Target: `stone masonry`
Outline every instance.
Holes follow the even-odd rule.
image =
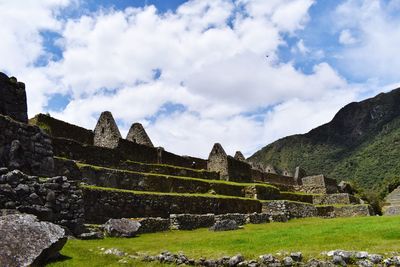
[[[117,125],[110,111],[106,111],[101,114],[94,131],[94,145],[97,146],[111,148],[115,148],[118,146],[119,140],[122,137],[119,130]]]
[[[138,123],[133,123],[127,135],[126,139],[133,142],[151,147],[154,147],[152,142],[146,132],[142,124]]]
[[[9,78],[6,74],[0,72],[0,114],[11,117],[13,119],[20,122],[26,123],[28,122],[26,97],[25,84],[21,82],[18,82],[16,78],[14,77]]]

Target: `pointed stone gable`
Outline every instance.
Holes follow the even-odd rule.
[[[114,148],[118,146],[119,139],[122,138],[120,132],[116,123],[110,111],[106,111],[101,114],[94,131],[94,145],[97,146],[110,148]]]
[[[131,127],[126,138],[128,140],[133,142],[151,147],[154,147],[152,142],[146,132],[142,124],[138,123],[134,123]]]
[[[220,143],[215,143],[212,149],[212,150],[209,155],[207,167],[209,171],[214,171],[219,173],[220,175],[220,179],[224,180],[228,180],[229,179],[228,170],[228,162],[227,155]]]
[[[244,156],[241,151],[236,151],[234,158],[237,160],[242,161],[246,161],[245,157]]]

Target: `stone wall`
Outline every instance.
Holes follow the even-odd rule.
[[[317,195],[305,194],[294,192],[280,192],[280,199],[283,200],[287,200],[299,202],[309,203],[313,204],[314,197]]]
[[[87,223],[104,223],[110,218],[126,218],[149,217],[156,217],[169,218],[170,214],[184,213],[197,214],[205,214],[210,213],[219,214],[239,212],[242,213],[252,213],[261,211],[261,202],[254,200],[249,200],[233,198],[222,198],[197,196],[162,194],[138,194],[128,191],[106,189],[89,187],[83,187],[83,194],[85,209],[85,219]]]
[[[26,123],[28,122],[26,97],[25,84],[21,82],[18,82],[16,78],[14,77],[9,78],[6,74],[0,72],[0,115],[8,116],[15,120],[21,122]]]
[[[2,115],[0,115],[0,167],[6,167],[10,169],[18,169],[33,175],[52,176],[54,167],[53,156],[53,152],[50,138],[37,127],[18,122]]]
[[[141,191],[159,192],[190,193],[208,193],[212,191],[217,194],[241,197],[245,197],[245,186],[220,183],[215,183],[192,179],[182,179],[178,177],[166,176],[151,174],[147,175],[142,173],[138,173],[100,168],[95,168],[88,166],[83,166],[80,168],[83,179],[85,183],[102,187],[106,187],[123,189]]]
[[[44,114],[38,114],[33,118],[29,120],[29,124],[38,126],[48,134],[53,137],[56,137],[70,139],[84,144],[93,145],[94,134],[93,131],[74,125],[65,122],[54,118]]]
[[[214,214],[171,214],[170,217],[171,229],[174,230],[191,230],[201,228],[207,228],[213,226],[215,221],[215,217]]]
[[[355,197],[355,196],[345,193],[340,193],[338,194],[318,195],[314,195],[313,198],[313,204],[318,205],[327,205],[346,204],[360,204],[360,199]]]
[[[113,166],[119,169],[129,170],[134,171],[146,173],[153,173],[169,175],[197,178],[211,180],[219,180],[219,174],[215,172],[210,172],[203,169],[201,170],[193,170],[193,169],[176,166],[163,165],[151,164],[147,164],[129,161],[124,161],[126,162],[122,162],[117,166]]]
[[[316,206],[317,210],[317,216],[327,218],[344,217],[368,216],[374,215],[374,214],[373,210],[370,205],[364,204],[360,204],[362,205],[326,205]]]
[[[328,178],[323,175],[317,175],[313,176],[309,176],[302,178],[302,191],[309,193],[322,194],[331,194],[338,193],[338,188],[336,180]]]
[[[252,182],[252,175],[251,166],[247,163],[243,161],[237,160],[230,156],[227,157],[228,166],[227,164],[228,170],[228,179],[229,181],[240,182]]]
[[[9,172],[4,168],[0,170],[0,209],[15,209],[21,212],[28,213],[36,215],[39,219],[49,221],[66,227],[74,233],[77,234],[83,230],[83,204],[81,191],[76,183],[70,181],[65,177],[57,177],[45,179],[34,176],[29,176],[17,170]]]
[[[293,185],[297,185],[297,184],[293,177],[285,176],[273,173],[263,173],[263,181],[269,183],[274,184]]]
[[[284,200],[280,200],[276,201],[268,201],[262,203],[262,212],[273,214],[283,214],[289,219],[296,218],[300,218],[313,217],[317,216],[317,209],[314,205],[297,202],[288,201]]]

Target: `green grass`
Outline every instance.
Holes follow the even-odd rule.
[[[247,225],[241,230],[225,232],[211,232],[206,229],[200,229],[192,231],[173,231],[150,234],[144,234],[138,237],[129,239],[109,238],[102,240],[83,241],[79,240],[69,240],[61,252],[68,259],[48,265],[50,266],[118,266],[119,258],[112,256],[105,256],[100,253],[100,248],[116,248],[131,255],[146,253],[154,255],[166,250],[176,253],[182,250],[188,257],[198,258],[202,257],[213,258],[241,253],[247,258],[255,258],[262,254],[270,253],[300,251],[305,255],[306,259],[312,257],[323,258],[320,252],[338,249],[364,251],[379,253],[396,252],[400,251],[400,217],[366,217],[327,219],[313,218],[293,220],[286,223],[276,223],[256,225]],[[136,260],[131,260],[131,264],[120,266],[153,266]]]

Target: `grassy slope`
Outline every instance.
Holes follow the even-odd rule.
[[[256,225],[246,225],[244,230],[224,232],[211,232],[206,229],[202,229],[191,231],[172,231],[160,233],[146,234],[130,239],[108,238],[104,240],[83,241],[79,240],[69,240],[61,253],[68,258],[64,261],[49,264],[49,266],[90,266],[114,266],[118,266],[119,257],[100,255],[100,248],[117,248],[131,255],[144,252],[154,255],[164,250],[175,252],[183,251],[187,256],[197,258],[204,257],[208,258],[241,253],[248,258],[255,258],[262,254],[284,251],[302,251],[306,257],[321,257],[320,252],[336,249],[353,250],[360,250],[378,253],[400,251],[400,229],[399,225],[400,217],[360,217],[356,218],[321,219],[315,218],[293,220],[286,223],[276,223]],[[131,260],[131,266],[152,266]]]
[[[356,182],[360,187],[368,190],[383,191],[388,183],[399,180],[400,176],[400,118],[391,122],[384,126],[382,131],[377,134],[372,136],[361,144],[351,149],[330,144],[324,143],[315,143],[305,136],[299,135],[287,137],[267,146],[253,155],[250,160],[266,163],[271,163],[281,169],[287,168],[292,170],[297,166],[302,166],[307,172],[312,174],[323,173],[330,177],[340,180],[348,180]]]

